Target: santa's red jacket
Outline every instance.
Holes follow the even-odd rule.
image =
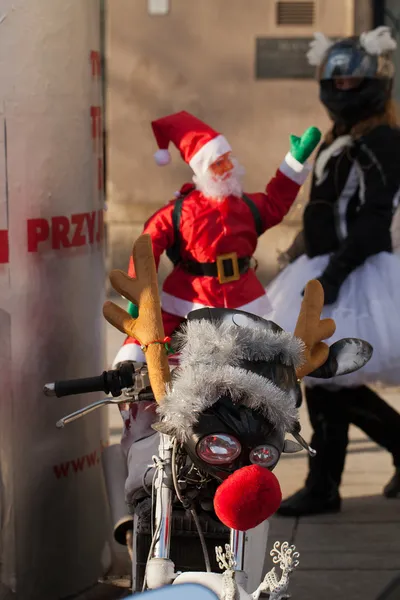
[[[250,209],[243,199],[232,196],[220,201],[204,197],[200,191],[194,190],[184,199],[180,221],[180,254],[183,262],[194,261],[198,263],[216,263],[220,256],[236,253],[237,258],[252,257],[257,245],[257,235],[254,218]],[[192,310],[205,307],[217,307],[236,308],[262,316],[269,311],[269,303],[263,287],[256,275],[254,269],[250,268],[235,281],[221,283],[217,277],[190,274],[184,267],[178,264],[167,277],[163,285],[161,296],[162,307],[164,312],[183,318]],[[261,217],[264,231],[280,223],[289,210],[309,172],[309,166],[300,164],[289,153],[267,186],[265,193],[245,193],[257,207]],[[146,222],[143,232],[151,235],[154,255],[157,267],[162,253],[174,244],[174,229],[172,219],[174,200],[159,210]],[[132,338],[127,338],[113,364],[126,360],[144,360],[140,349]],[[128,274],[134,276],[133,262],[131,257]]]

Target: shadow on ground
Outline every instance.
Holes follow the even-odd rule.
[[[299,518],[301,519],[276,517],[272,518],[265,565],[266,571],[273,567],[269,553],[276,540],[293,543],[300,554],[300,564],[297,571],[292,575],[291,590],[293,600],[312,600],[316,599],[331,600],[381,600],[380,594],[400,573],[400,499],[389,500],[381,496],[344,498],[342,512],[338,514]],[[393,590],[386,600],[400,600],[400,584]]]

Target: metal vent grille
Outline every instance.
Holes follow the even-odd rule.
[[[279,1],[276,6],[277,21],[277,25],[282,25],[291,26],[293,25],[304,26],[314,25],[315,3],[313,2],[301,2]]]

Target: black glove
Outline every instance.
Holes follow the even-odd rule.
[[[321,277],[316,278],[321,284],[323,288],[324,292],[324,305],[330,305],[336,302],[339,294],[340,289],[340,285],[331,281],[323,275],[319,276]],[[302,292],[302,297],[304,294],[304,289]]]

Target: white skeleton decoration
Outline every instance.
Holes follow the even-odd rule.
[[[262,592],[269,592],[269,600],[283,600],[290,597],[288,594],[289,578],[290,574],[298,567],[300,554],[296,551],[295,546],[285,542],[281,545],[279,541],[276,541],[270,553],[274,564],[279,564],[282,574],[279,581],[274,567],[266,574],[263,581],[257,589],[251,596],[252,600],[258,600]],[[235,565],[234,557],[229,544],[225,544],[225,552],[223,552],[222,547],[216,547],[216,555],[219,567],[223,570],[223,582],[221,600],[237,600],[239,596],[236,582],[234,569]]]
[[[262,592],[269,592],[269,600],[282,600],[291,596],[287,594],[289,583],[289,575],[298,567],[299,563],[298,559],[300,555],[296,550],[295,545],[289,546],[288,542],[284,542],[279,550],[280,542],[276,541],[270,553],[274,564],[279,564],[282,574],[278,581],[274,566],[266,575],[262,583],[251,596],[253,600],[257,600]]]
[[[229,544],[225,544],[225,552],[223,552],[222,547],[216,547],[216,556],[218,564],[221,570],[224,570],[223,575],[221,600],[236,600],[238,597],[238,590],[235,578],[235,573],[234,569],[236,565],[234,558],[234,555]]]

